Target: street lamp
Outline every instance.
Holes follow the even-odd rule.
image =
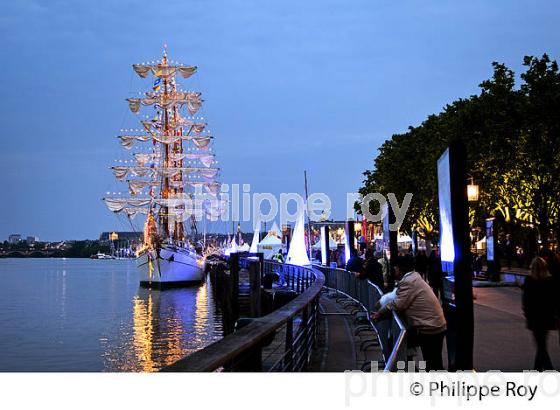
[[[473,179],[471,176],[471,180],[470,182],[467,186],[467,193],[468,201],[471,202],[475,202],[479,200],[479,186],[475,184]]]

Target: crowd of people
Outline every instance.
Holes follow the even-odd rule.
[[[413,256],[411,252],[401,252],[396,259],[392,270],[388,269],[388,263],[381,255],[370,249],[360,250],[353,249],[345,268],[362,280],[368,280],[388,296],[383,298],[387,303],[378,306],[378,310],[372,313],[372,319],[376,321],[385,319],[392,310],[401,313],[408,326],[408,346],[419,346],[428,371],[443,369],[442,350],[446,329],[446,320],[442,308],[444,275],[438,250],[434,249],[429,254],[421,249]],[[550,332],[560,328],[560,255],[545,250],[538,256],[534,257],[530,265],[530,272],[525,281],[522,291],[522,304],[528,330],[532,332],[536,347],[534,369],[539,371],[554,370],[547,348],[547,339]],[[474,258],[473,271],[482,270],[482,263]]]

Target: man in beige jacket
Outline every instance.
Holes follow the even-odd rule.
[[[446,329],[446,323],[443,311],[438,299],[431,288],[418,273],[414,271],[414,265],[412,257],[397,257],[395,265],[395,278],[399,280],[395,298],[377,312],[373,312],[372,319],[377,321],[388,315],[393,310],[403,315],[411,334],[416,333],[418,343],[421,349],[423,358],[426,363],[426,370],[443,370],[442,353],[443,341]]]

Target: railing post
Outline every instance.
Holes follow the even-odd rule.
[[[262,252],[258,252],[257,255],[258,259],[259,259],[260,269],[261,281],[265,274],[265,273],[264,254]]]
[[[310,335],[309,328],[309,304],[303,308],[302,313],[302,319],[303,327],[302,331],[303,333],[302,342],[304,345],[302,354],[304,358],[302,365],[302,370],[306,370],[309,359],[309,352],[310,354],[309,347],[310,349],[309,340]]]
[[[230,256],[230,268],[231,290],[231,304],[232,314],[235,322],[239,317],[239,254],[233,252]]]
[[[261,266],[260,262],[255,261],[249,265],[250,292],[250,317],[261,317]]]
[[[234,315],[232,304],[232,289],[231,270],[228,275],[225,270],[218,273],[221,274],[221,298],[220,296],[222,311],[222,319],[224,336],[233,333],[234,324],[237,318]]]
[[[285,355],[284,370],[289,371],[293,371],[293,318],[290,318],[286,324],[286,330],[285,351]]]
[[[288,268],[288,272],[289,277],[291,280],[291,284],[290,286],[292,290],[294,290],[294,286],[295,282],[294,281],[294,276],[293,269],[290,265]]]
[[[314,323],[313,330],[314,328],[313,341],[313,348],[315,349],[317,345],[318,324],[319,314],[319,296],[317,296],[314,301],[313,306],[314,320],[313,318]]]

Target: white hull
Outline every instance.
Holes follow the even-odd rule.
[[[142,254],[137,258],[137,262],[140,274],[140,284],[145,286],[162,287],[182,286],[201,282],[204,278],[205,268],[205,262],[202,256],[189,249],[171,246],[164,246],[161,250],[158,258],[155,251],[146,252]]]

